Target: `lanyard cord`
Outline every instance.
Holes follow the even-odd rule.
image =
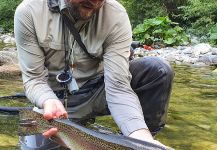
[[[66,42],[66,38],[65,31],[66,33],[65,28],[64,20],[62,25],[63,27],[62,26],[63,30],[63,37],[64,43],[65,55],[64,59],[65,61],[65,65],[64,72],[66,73],[69,69],[69,58],[71,54],[71,50],[70,53],[69,57],[68,54],[69,52],[66,47],[67,43]],[[68,55],[68,58],[67,57]]]
[[[65,64],[64,73],[66,74],[70,74],[71,70],[70,72],[69,61],[72,53],[72,49],[71,48],[69,52],[66,47],[66,46],[68,42],[67,43],[66,40],[66,35],[65,35],[66,33],[64,20],[61,22],[63,22],[62,27],[63,33],[62,31],[63,35],[64,44],[65,54],[64,58]],[[67,108],[68,92],[68,86],[66,85],[64,85],[64,98],[63,96],[65,108]],[[79,32],[82,30],[85,25],[86,24],[82,25],[80,29],[79,28]],[[72,48],[74,45],[75,39],[74,39],[72,44]],[[67,40],[68,41],[68,37]]]
[[[62,24],[63,28],[63,32],[64,30],[63,35],[64,33],[63,37],[64,43],[65,55],[65,59],[64,57],[65,61],[65,67],[64,72],[66,73],[69,69],[69,61],[72,53],[72,49],[71,48],[69,52],[66,48],[67,43],[66,43],[65,28],[65,24],[63,19],[63,26]],[[86,24],[83,24],[80,28],[78,32],[79,32],[83,29]],[[73,48],[75,41],[75,37],[72,43],[72,48]],[[68,42],[68,37],[67,40]],[[67,57],[68,55],[68,59]]]
[[[69,52],[66,47],[66,43],[65,30],[65,25],[63,21],[62,25],[63,35],[64,45],[65,53],[64,60],[65,62],[64,73],[67,73],[69,70],[69,59],[67,59],[68,53]],[[63,97],[65,108],[67,108],[67,104],[68,94],[67,89],[68,91],[67,86],[68,85],[64,85],[64,97]]]

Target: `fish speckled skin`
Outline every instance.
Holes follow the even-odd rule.
[[[55,141],[73,150],[164,150],[167,148],[159,146],[152,143],[131,138],[124,136],[117,135],[111,134],[105,134],[94,131],[81,126],[72,122],[67,119],[56,119],[48,121],[43,118],[43,115],[37,112],[30,110],[21,110],[20,113],[20,120],[19,135],[29,135],[42,133],[48,129],[52,127],[56,127],[58,128],[58,132],[55,138],[59,140]]]

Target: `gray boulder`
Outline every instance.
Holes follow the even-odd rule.
[[[5,47],[1,52],[0,50],[0,66],[4,65],[17,64],[18,64],[17,51],[16,52],[15,48],[9,48],[6,50],[5,51]]]
[[[198,61],[201,62],[202,62],[208,65],[212,65],[217,66],[217,55],[203,55],[205,56],[200,57]]]

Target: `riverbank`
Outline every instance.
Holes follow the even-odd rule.
[[[179,150],[185,150],[189,149],[196,150],[200,149],[207,150],[216,150],[217,146],[216,136],[217,128],[216,119],[217,115],[216,106],[217,106],[216,97],[217,84],[216,75],[213,76],[211,72],[213,67],[197,61],[189,61],[189,64],[183,57],[189,57],[189,59],[198,60],[202,57],[208,55],[215,55],[215,48],[206,45],[207,49],[199,44],[196,44],[191,46],[169,47],[149,51],[141,48],[135,50],[134,57],[155,56],[161,57],[173,63],[174,70],[176,74],[174,81],[172,93],[168,112],[167,123],[164,129],[156,137],[156,139],[169,146]],[[9,78],[5,80],[1,80],[0,95],[11,95],[18,92],[22,92],[23,88],[21,79],[10,79],[11,75],[14,75],[14,70],[19,68],[18,66],[16,47],[5,46],[0,52],[4,59],[0,59],[0,60],[4,60],[4,64],[0,68],[0,76],[2,71],[6,73],[5,77]],[[0,149],[15,149],[18,142],[18,135],[15,133],[18,120],[15,115],[13,119],[7,116],[2,118],[0,131],[2,143],[0,143]],[[117,129],[117,127],[111,119],[100,117],[96,119],[98,124],[102,124],[104,126]],[[19,106],[21,105],[19,101],[12,101],[0,101],[1,106]],[[175,64],[188,64],[184,66],[174,65]],[[197,51],[199,46],[201,49],[200,53]],[[198,66],[196,68],[190,66]],[[173,58],[171,60],[167,58]]]
[[[206,43],[200,43],[198,44],[186,46],[168,47],[167,47],[159,49],[154,49],[150,48],[148,49],[144,49],[147,47],[142,48],[142,47],[134,49],[134,58],[150,56],[155,56],[160,57],[172,63],[179,65],[187,65],[200,67],[201,66],[217,66],[217,48],[213,47],[210,45]]]
[[[186,64],[184,65],[189,65],[195,67],[213,66],[217,66],[217,48],[212,46],[207,43],[200,43],[197,41],[190,45],[186,46],[168,47],[158,49],[150,48],[150,46],[147,50],[146,47],[141,47],[134,49],[134,54],[133,56],[135,59],[139,57],[154,56],[160,57],[168,61],[173,64],[181,65]],[[0,77],[7,78],[8,76],[12,76],[14,75],[16,76],[21,74],[20,71],[18,64],[17,54],[15,40],[13,35],[11,34],[6,34],[4,35],[0,35]]]

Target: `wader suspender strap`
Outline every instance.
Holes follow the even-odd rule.
[[[70,23],[70,20],[67,15],[64,14],[60,12],[60,13],[62,17],[63,21],[73,35],[75,40],[76,40],[79,45],[90,58],[95,59],[101,59],[97,57],[96,57],[92,55],[87,51],[86,47],[82,41],[80,35],[74,25],[75,24]]]

